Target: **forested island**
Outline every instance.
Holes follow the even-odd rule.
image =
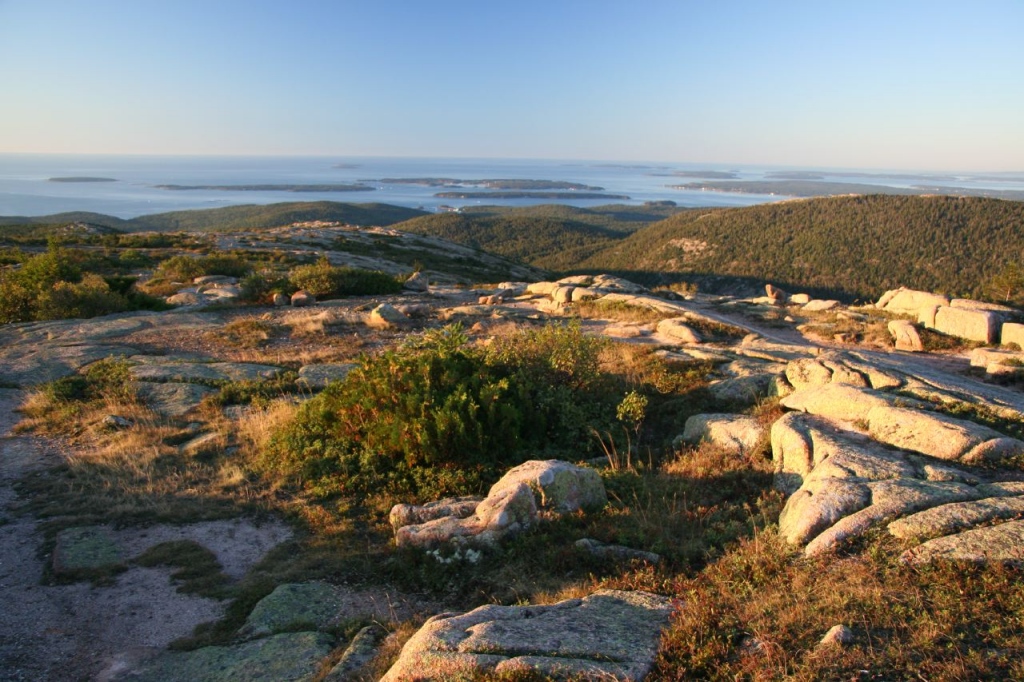
[[[559,200],[576,199],[617,200],[631,200],[628,195],[609,194],[600,192],[570,191],[566,192],[532,191],[448,191],[434,194],[436,198],[457,199],[490,199],[494,200],[511,199],[540,199]]]
[[[53,177],[48,179],[49,182],[70,183],[112,182],[117,182],[115,178],[84,176],[70,176],[68,177]]]
[[[259,184],[237,185],[192,185],[162,184],[154,186],[159,189],[178,191],[201,190],[230,191],[278,191],[319,193],[340,192],[350,192],[373,191],[373,187],[363,184]]]
[[[494,190],[564,190],[603,191],[603,187],[592,186],[580,183],[560,181],[521,179],[494,179],[468,180],[438,177],[427,177],[423,178],[384,178],[379,181],[388,184],[408,184],[432,187],[483,187]]]

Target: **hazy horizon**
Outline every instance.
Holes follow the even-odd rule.
[[[930,172],[1021,172],[1024,168],[1024,40],[1024,3],[996,0],[968,5],[952,2],[869,2],[838,6],[804,2],[697,5],[660,0],[629,4],[601,0],[527,1],[510,5],[452,0],[434,3],[306,2],[289,3],[184,0],[170,5],[108,0],[85,4],[58,0],[0,0],[0,58],[14,67],[1,70],[0,153],[158,156],[341,157],[509,159]]]

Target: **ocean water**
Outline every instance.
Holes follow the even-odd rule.
[[[428,210],[477,204],[524,205],[559,203],[585,207],[613,203],[639,204],[649,201],[671,200],[682,206],[745,206],[789,198],[781,195],[684,190],[669,187],[697,180],[674,173],[710,170],[732,172],[737,180],[773,179],[773,174],[795,170],[766,167],[721,167],[687,164],[578,161],[443,159],[367,157],[221,157],[0,154],[0,216],[39,216],[70,211],[89,211],[125,218],[168,211],[293,201],[377,202]],[[381,182],[386,178],[418,178],[440,177],[464,180],[511,179],[566,181],[601,187],[606,193],[630,196],[628,200],[592,199],[453,199],[434,196],[446,188]],[[865,174],[834,169],[823,179],[906,187],[922,185],[1024,190],[1024,173],[948,176],[909,174]],[[316,192],[161,189],[157,185],[350,184],[368,184],[368,191]],[[52,182],[50,177],[111,177],[114,182]]]

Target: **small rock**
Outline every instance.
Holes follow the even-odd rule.
[[[424,523],[428,521],[444,517],[466,518],[472,515],[483,498],[479,497],[460,497],[458,498],[448,498],[422,505],[400,504],[394,505],[389,514],[389,520],[392,526],[396,530],[405,526]]]
[[[316,303],[316,297],[304,290],[299,290],[292,294],[290,301],[291,305],[295,307],[304,307],[312,305]]]
[[[233,285],[238,283],[238,279],[234,277],[223,275],[206,275],[193,278],[193,284],[199,285],[208,284],[229,284]]]
[[[799,305],[804,305],[810,302],[811,298],[808,294],[804,293],[798,293],[796,294],[792,294],[789,298],[789,303]]]
[[[197,293],[180,292],[165,299],[168,304],[176,306],[194,306],[206,304],[208,302],[207,298]]]
[[[324,389],[330,382],[344,380],[352,369],[356,367],[356,363],[323,363],[314,365],[306,365],[300,368],[298,374],[298,380],[311,388],[318,389]]]
[[[655,553],[638,550],[618,545],[608,545],[590,538],[582,538],[573,544],[577,548],[603,558],[613,558],[627,561],[634,560],[639,560],[654,564],[660,563],[662,557]]]
[[[855,636],[852,630],[846,626],[841,624],[837,624],[828,631],[819,642],[819,647],[834,646],[846,646],[851,644],[855,641]]]
[[[275,293],[272,298],[272,302],[275,307],[283,307],[289,305],[290,301],[289,297],[282,293]]]
[[[839,305],[839,302],[835,300],[819,300],[815,299],[810,301],[804,305],[803,304],[802,310],[806,312],[821,312],[830,310]]]
[[[769,283],[765,285],[766,296],[770,305],[784,305],[788,299],[788,294],[783,290]]]
[[[367,322],[368,326],[378,329],[385,329],[403,325],[409,323],[409,318],[400,312],[393,306],[387,303],[383,303],[374,308],[370,313]]]
[[[130,428],[134,425],[134,421],[130,419],[117,415],[106,415],[102,421],[102,425],[106,428],[113,430],[122,430]]]
[[[421,270],[412,274],[403,284],[403,288],[412,291],[425,292],[429,290],[429,279]]]
[[[344,682],[350,679],[352,675],[366,664],[376,653],[380,643],[387,633],[380,625],[374,624],[362,628],[355,636],[349,644],[341,658],[324,679],[324,682]]]

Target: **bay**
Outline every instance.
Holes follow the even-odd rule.
[[[1024,174],[922,174],[840,169],[728,166],[702,164],[500,159],[449,159],[326,156],[310,157],[226,157],[0,154],[0,216],[39,216],[71,211],[90,211],[124,218],[169,211],[292,201],[329,201],[390,204],[433,211],[483,204],[514,206],[557,203],[588,207],[612,203],[639,204],[651,201],[673,201],[682,206],[744,206],[786,199],[784,195],[673,189],[706,175],[726,174],[736,180],[759,181],[773,178],[778,173],[825,173],[830,181],[846,180],[895,187],[930,185],[1024,190]],[[467,199],[442,198],[435,195],[451,188],[381,181],[390,178],[447,178],[459,180],[516,179],[575,183],[603,188],[605,193],[630,196],[628,200],[604,198],[487,197]],[[359,185],[373,188],[365,191],[294,192],[276,188],[245,192],[240,189],[165,189],[159,185],[208,186],[269,185]],[[91,178],[113,179],[109,181],[82,181]],[[465,188],[479,191],[487,188],[472,186]]]

